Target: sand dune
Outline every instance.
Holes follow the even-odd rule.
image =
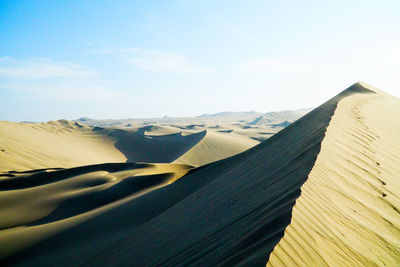
[[[107,135],[114,137],[116,140],[115,147],[119,149],[126,157],[128,162],[144,162],[167,163],[171,162],[178,158],[184,154],[203,139],[206,134],[206,130],[188,135],[182,135],[182,132],[161,135],[159,134],[147,134],[144,128],[140,128],[136,131],[122,130],[106,130],[108,131]]]
[[[123,162],[127,159],[123,154],[114,147],[115,140],[98,132],[92,130],[92,128],[85,125],[76,124],[70,121],[62,120],[54,122],[25,124],[27,123],[0,122],[0,171],[18,170],[18,171],[42,168],[65,167],[72,167],[96,163],[117,162]]]
[[[357,83],[261,143],[237,155],[195,168],[182,164],[138,164],[130,163],[94,165],[68,169],[53,169],[24,173],[4,172],[0,178],[0,205],[8,208],[0,210],[0,256],[3,264],[36,265],[79,265],[102,266],[106,265],[163,266],[214,266],[218,265],[289,266],[398,266],[400,262],[400,185],[398,179],[400,172],[400,100],[362,83]],[[231,136],[236,140],[241,125],[229,132],[204,132],[202,137],[191,133],[204,126],[195,125],[179,136],[199,140],[174,161],[191,163],[204,160],[199,154],[213,156],[211,151],[221,149],[235,142],[221,139]],[[171,139],[179,137],[171,131],[175,126],[160,126],[117,134],[150,136],[157,140],[157,130]],[[227,130],[221,122],[214,130]]]
[[[0,172],[12,170],[21,171],[34,169],[59,167],[64,168],[93,164],[116,162],[138,162],[169,163],[177,159],[198,145],[195,156],[191,152],[179,162],[189,163],[197,166],[239,153],[259,143],[249,137],[235,134],[226,138],[222,135],[229,133],[209,133],[205,130],[194,129],[184,132],[174,127],[149,126],[131,129],[127,129],[92,127],[64,120],[52,122],[42,123],[27,123],[0,122]]]
[[[206,164],[212,162],[237,154],[246,150],[251,147],[256,146],[259,142],[250,138],[244,138],[243,136],[227,131],[220,132],[207,131],[207,132],[204,138],[184,154],[174,161],[176,163],[188,164],[194,166],[198,166]]]
[[[0,122],[0,172],[12,170],[21,171],[34,169],[59,167],[64,168],[75,167],[83,165],[116,162],[138,162],[169,163],[174,161],[198,166],[240,153],[268,138],[286,126],[273,126],[272,122],[280,121],[287,118],[300,117],[301,111],[286,111],[274,113],[270,126],[249,127],[245,128],[237,122],[246,117],[241,113],[227,117],[222,115],[198,118],[172,119],[156,121],[152,124],[147,120],[132,121],[134,125],[127,127],[104,127],[104,125],[119,125],[119,121],[92,122],[92,125],[87,125],[83,122],[90,122],[90,119],[82,119],[78,122],[63,120],[40,123],[28,123]]]

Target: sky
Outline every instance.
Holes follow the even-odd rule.
[[[357,81],[363,81],[400,98],[400,0],[367,1],[324,1],[296,0],[196,1],[187,0],[175,1],[44,1],[0,0],[0,120],[19,121],[42,121],[88,117],[99,119],[144,118],[168,116],[193,116],[224,111],[256,111],[263,112],[316,107]]]

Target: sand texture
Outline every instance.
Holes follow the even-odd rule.
[[[268,266],[400,266],[400,122],[400,100],[379,91],[364,84],[359,84],[374,91],[374,93],[353,95],[340,101],[323,140],[321,151],[306,182],[301,189],[302,193],[293,210],[292,221],[285,231],[284,237],[271,255]]]

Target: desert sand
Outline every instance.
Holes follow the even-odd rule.
[[[40,123],[20,123],[0,121],[0,172],[13,170],[18,171],[24,171],[34,169],[59,167],[64,168],[93,164],[120,162],[140,162],[165,163],[176,162],[199,166],[242,152],[268,138],[286,126],[285,122],[297,119],[310,110],[307,109],[292,111],[272,112],[264,114],[251,112],[247,113],[222,113],[191,118],[178,118],[111,120],[96,121],[87,118],[74,121],[63,120]],[[250,124],[260,116],[267,119],[257,125]]]
[[[285,266],[400,266],[400,182],[396,178],[400,177],[400,100],[360,81],[291,124],[291,119],[271,122],[265,114],[240,114],[244,117],[238,121],[221,114],[213,118],[214,123],[204,122],[189,125],[183,121],[153,122],[146,126],[141,122],[131,122],[130,126],[106,122],[59,121],[40,124],[21,124],[1,122],[0,144],[5,147],[2,156],[0,182],[0,261],[3,265],[14,264],[25,266],[39,265],[140,266],[214,266],[218,265]],[[258,145],[260,135],[272,129],[278,129]],[[210,114],[196,119],[209,120]],[[29,171],[34,168],[47,169]]]

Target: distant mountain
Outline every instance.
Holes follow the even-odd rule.
[[[198,118],[215,117],[236,117],[251,116],[261,114],[263,113],[253,111],[249,111],[247,112],[221,112],[212,114],[208,114],[206,113],[202,115],[198,116]]]
[[[299,109],[299,110],[262,113],[254,111],[240,112],[222,112],[211,114],[205,114],[195,117],[174,117],[166,116],[159,118],[139,118],[117,119],[93,119],[86,117],[80,118],[74,121],[84,123],[91,126],[111,127],[114,126],[124,126],[128,127],[140,125],[145,125],[163,123],[183,123],[188,125],[193,124],[200,124],[205,121],[207,122],[222,121],[232,123],[237,123],[249,125],[267,125],[273,123],[277,124],[287,120],[293,122],[311,110],[309,109]]]

